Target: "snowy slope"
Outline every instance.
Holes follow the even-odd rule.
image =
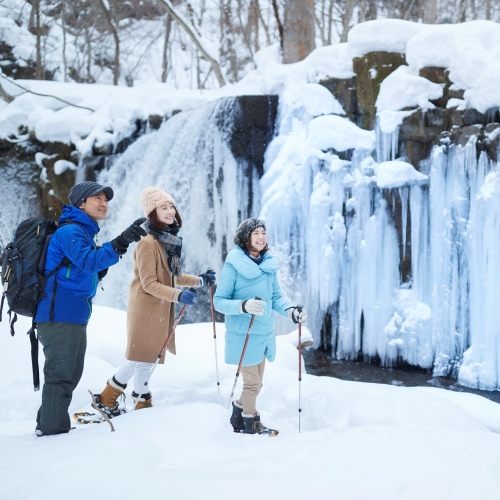
[[[212,324],[206,323],[178,327],[178,356],[168,356],[165,364],[155,371],[152,382],[154,408],[125,415],[114,420],[116,432],[111,433],[108,425],[80,426],[66,435],[38,438],[33,435],[35,413],[40,401],[40,393],[32,393],[28,340],[23,333],[30,323],[22,317],[17,325],[17,335],[11,339],[5,322],[0,323],[0,389],[5,401],[0,410],[0,497],[45,500],[57,497],[74,499],[103,498],[158,498],[165,495],[172,499],[203,498],[208,500],[240,498],[287,499],[313,498],[362,499],[370,498],[405,499],[437,498],[448,499],[497,499],[500,482],[500,406],[479,396],[433,389],[406,388],[340,381],[332,378],[304,375],[302,383],[302,433],[298,433],[298,397],[296,333],[278,338],[278,358],[267,366],[264,388],[258,402],[264,423],[280,428],[280,436],[272,438],[234,434],[228,422],[229,414],[226,408],[236,369],[223,363],[224,329],[219,323],[217,333],[222,404],[218,405]],[[99,392],[123,359],[125,340],[125,312],[97,306],[89,326],[89,341],[84,376],[74,395],[71,411],[88,409],[88,388]]]

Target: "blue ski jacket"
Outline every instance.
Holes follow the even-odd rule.
[[[283,299],[276,272],[278,267],[276,259],[269,252],[265,253],[262,262],[258,264],[245,254],[241,248],[237,247],[229,252],[222,270],[214,298],[214,308],[225,315],[226,334],[225,339],[225,361],[230,364],[238,365],[240,360],[246,336],[251,318],[251,314],[239,314],[239,305],[241,301],[258,297],[266,302],[263,316],[255,316],[242,366],[254,366],[263,361],[265,356],[270,362],[274,361],[276,354],[276,342],[274,328],[274,310],[285,317],[289,316],[286,309],[293,306]]]
[[[94,237],[100,230],[98,224],[94,221],[83,211],[73,206],[64,205],[62,214],[59,220],[59,224],[65,224],[52,235],[48,245],[45,269],[45,274],[56,268],[66,256],[72,263],[57,271],[54,276],[48,279],[45,288],[45,297],[39,302],[35,318],[35,322],[45,322],[49,321],[79,324],[87,324],[90,318],[92,310],[92,299],[95,295],[98,283],[98,272],[118,262],[119,256],[110,243],[105,243],[98,249],[94,242]]]

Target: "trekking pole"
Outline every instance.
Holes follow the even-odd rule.
[[[299,414],[299,418],[298,422],[299,434],[301,431],[301,396],[302,364],[302,352],[301,331],[302,325],[299,321],[298,326],[298,349],[299,355],[298,353],[299,359],[298,370],[299,392],[299,406],[298,410]],[[303,306],[297,304],[297,310],[299,314],[302,310]]]
[[[150,379],[160,360],[165,352],[168,345],[171,339],[180,320],[186,309],[187,305],[184,304],[177,318],[174,323],[170,332],[153,366],[152,366],[147,378],[141,391],[137,398],[133,408],[134,411],[137,404],[142,395],[147,392],[146,390]],[[196,292],[196,290],[190,287],[190,291]]]
[[[247,346],[249,340],[250,332],[256,315],[252,315],[251,318],[245,341],[243,348],[242,353],[237,370],[231,394],[228,403],[227,408],[228,410],[237,384],[238,376],[239,378],[242,363]],[[262,300],[258,297],[255,297],[255,299],[260,300]]]
[[[211,309],[213,328],[213,332],[214,344],[215,354],[216,374],[217,380],[218,398],[219,404],[221,404],[220,385],[218,367],[217,345],[216,334],[215,312],[214,308],[213,293],[213,287],[214,286],[210,285],[210,291]],[[213,273],[210,269],[207,273],[211,271]]]

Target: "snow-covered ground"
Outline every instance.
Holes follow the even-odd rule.
[[[497,499],[500,483],[500,406],[479,396],[427,388],[408,388],[341,381],[333,378],[303,375],[301,403],[301,434],[298,430],[298,352],[294,345],[298,332],[278,338],[278,359],[266,367],[265,384],[258,402],[264,424],[281,429],[277,438],[233,434],[226,406],[236,370],[223,362],[224,326],[218,323],[217,334],[222,403],[218,404],[212,323],[178,326],[177,356],[168,355],[165,364],[157,367],[151,382],[155,407],[114,418],[115,432],[111,434],[109,425],[79,425],[67,435],[37,438],[33,433],[40,392],[32,392],[29,342],[24,333],[29,327],[29,319],[20,318],[15,338],[10,337],[6,321],[0,323],[0,392],[4,398],[0,410],[0,498],[48,500],[55,497],[75,500],[93,498],[158,498],[165,495],[172,499],[299,499],[304,498],[369,499]],[[89,409],[87,389],[98,392],[124,359],[126,313],[97,305],[89,326],[88,346],[84,376],[74,395],[70,411]]]

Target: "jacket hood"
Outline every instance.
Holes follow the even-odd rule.
[[[63,207],[63,212],[59,220],[59,224],[70,221],[77,223],[83,226],[89,232],[93,235],[100,231],[98,224],[94,221],[84,212],[78,208],[70,205],[64,204]]]
[[[263,273],[272,273],[276,272],[278,265],[276,260],[268,251],[264,255],[264,259],[258,266],[251,258],[247,256],[241,248],[236,247],[227,254],[226,262],[232,265],[240,275],[247,279],[253,279],[258,277]]]

